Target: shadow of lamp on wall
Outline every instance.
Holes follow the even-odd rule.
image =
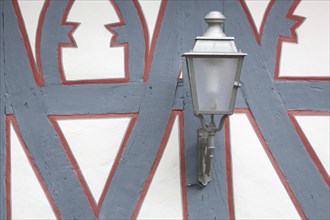
[[[221,12],[213,11],[206,15],[205,20],[208,25],[207,31],[201,36],[196,37],[194,47],[192,51],[183,54],[186,60],[192,97],[194,114],[200,119],[201,127],[198,131],[198,180],[202,186],[206,186],[211,179],[211,160],[214,156],[215,144],[215,133],[221,130],[225,120],[229,115],[233,114],[234,107],[238,88],[241,87],[240,80],[243,58],[248,54],[237,51],[233,37],[227,37],[222,30],[221,24],[224,23],[225,18]],[[222,116],[217,127],[215,122],[215,115]],[[210,122],[207,124],[204,117],[210,116]]]

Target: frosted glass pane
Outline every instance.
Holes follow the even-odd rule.
[[[238,58],[194,58],[193,61],[194,70],[196,81],[196,86],[199,111],[229,111],[230,103],[234,87],[234,83],[238,62]]]

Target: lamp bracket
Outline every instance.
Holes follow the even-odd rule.
[[[211,115],[211,120],[210,124],[206,125],[203,115],[197,115],[201,122],[202,126],[202,127],[198,129],[198,180],[201,184],[202,186],[206,186],[211,180],[211,161],[214,156],[215,144],[215,133],[221,130],[223,126],[225,119],[229,116],[224,114],[220,120],[218,127],[215,124],[214,119],[214,115]]]
[[[229,116],[227,115],[223,115],[220,120],[218,127],[216,127],[214,119],[214,115],[211,115],[211,121],[209,125],[206,124],[205,120],[203,115],[199,114],[197,115],[196,115],[199,119],[202,127],[205,131],[209,132],[213,132],[215,133],[221,130],[223,126],[225,119]]]
[[[204,128],[199,128],[198,131],[198,180],[201,185],[203,187],[207,185],[209,181],[211,181],[210,169],[211,165],[211,160],[213,157],[214,147],[209,149],[208,146],[208,132],[203,129]]]

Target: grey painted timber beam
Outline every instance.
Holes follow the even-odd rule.
[[[57,84],[61,84],[61,80],[59,72],[58,51],[58,43],[70,43],[69,37],[69,33],[72,28],[71,26],[66,26],[62,25],[62,19],[67,6],[70,1],[50,1],[45,16],[44,22],[42,26],[42,35],[40,41],[40,55],[42,71],[44,79],[45,86],[50,85]]]
[[[79,182],[76,174],[73,170],[71,164],[68,159],[58,135],[48,119],[48,115],[43,102],[41,92],[37,86],[30,67],[24,44],[19,31],[17,18],[13,9],[11,1],[4,1],[5,27],[4,38],[6,42],[4,50],[5,60],[5,84],[10,97],[10,102],[13,108],[14,115],[18,124],[18,127],[26,145],[53,199],[56,204],[63,219],[71,219],[75,218],[84,219],[93,219],[94,215],[90,205]]]
[[[327,185],[311,159],[289,118],[287,109],[281,95],[281,91],[274,83],[272,69],[268,69],[265,61],[264,52],[260,52],[259,47],[239,1],[225,1],[226,21],[226,32],[234,36],[237,36],[236,41],[241,49],[249,54],[245,59],[242,72],[242,77],[243,85],[241,89],[256,122],[279,167],[283,173],[293,192],[301,209],[296,209],[300,211],[301,217],[306,217],[312,219],[324,219],[329,217],[329,199],[326,195],[330,192]],[[280,24],[266,30],[280,34],[287,29],[287,23],[283,22],[279,19]],[[293,4],[293,1],[275,1],[279,4],[287,4],[288,8]],[[281,14],[280,10],[284,10],[284,7],[274,7],[272,13]]]
[[[172,111],[177,83],[177,79],[180,68],[180,60],[177,53],[179,34],[177,29],[173,29],[173,23],[179,21],[179,1],[168,1],[165,12],[155,50],[150,72],[150,76],[147,84],[146,93],[142,100],[138,118],[132,133],[112,181],[101,210],[100,218],[107,219],[130,219],[134,212],[144,186],[145,182],[149,175],[152,165],[156,158],[157,153],[161,144]]]
[[[140,107],[140,103],[145,93],[146,84],[142,83],[128,83],[130,84],[106,85],[92,85],[70,86],[49,86],[41,88],[41,93],[49,115],[61,115],[84,114],[95,114],[118,113],[129,113],[138,112]]]
[[[284,103],[288,110],[301,110],[322,111],[330,111],[330,82],[304,81],[275,81],[275,84],[278,88]]]
[[[145,54],[145,46],[146,42],[144,40],[144,34],[140,20],[139,16],[133,3],[133,1],[116,1],[119,8],[123,17],[125,25],[112,28],[118,34],[117,43],[128,43],[129,61],[129,82],[143,82],[144,73],[144,68],[145,60],[143,54]]]
[[[4,66],[5,62],[4,57],[4,9],[4,2],[0,0],[0,57],[0,181],[0,215],[0,219],[6,219],[6,188],[5,184],[6,168],[6,152],[6,148],[5,121],[5,109],[6,101],[4,81]]]

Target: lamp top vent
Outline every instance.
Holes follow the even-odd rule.
[[[205,20],[208,25],[206,32],[201,36],[195,37],[195,44],[192,51],[184,54],[184,56],[204,55],[209,54],[207,55],[234,56],[245,56],[246,54],[238,51],[235,44],[233,37],[227,37],[225,33],[224,33],[222,29],[222,25],[225,20],[225,16],[219,11],[211,11],[205,16]]]
[[[224,24],[225,19],[224,15],[221,12],[217,11],[211,11],[205,16],[205,20],[208,25],[208,29],[207,30],[203,35],[203,37],[224,37],[226,36],[222,30],[221,25],[223,22]]]
[[[204,18],[207,24],[208,23],[224,23],[225,19],[225,16],[219,11],[212,11],[208,13]]]

